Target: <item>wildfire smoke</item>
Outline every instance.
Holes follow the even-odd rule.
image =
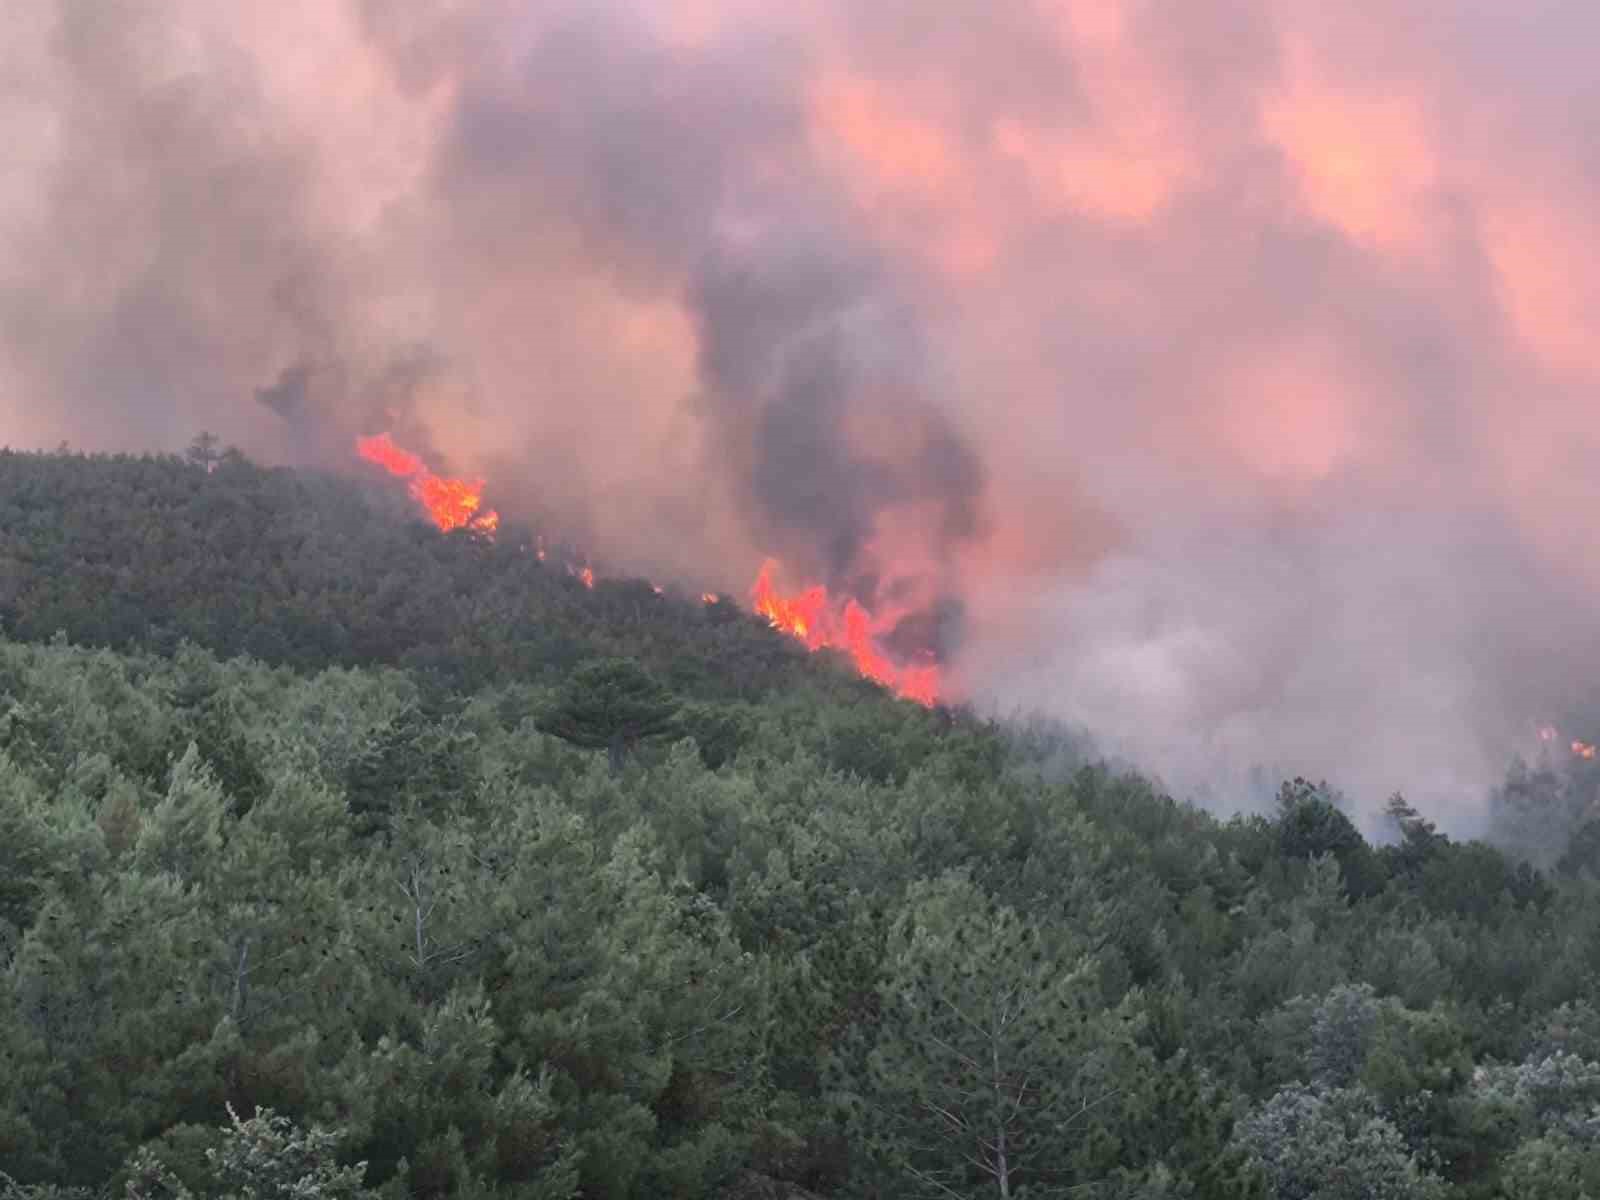
[[[1256,774],[1325,776],[1373,809],[1395,788],[1467,834],[1537,713],[1583,729],[1596,711],[1600,558],[1596,554],[1600,171],[1588,148],[1600,6],[1456,5],[1419,0],[1205,0],[1170,7],[1123,0],[824,0],[787,6],[742,0],[439,0],[131,0],[113,5],[31,0],[0,16],[7,163],[0,189],[0,441],[162,451],[207,427],[262,461],[342,465],[358,432],[422,430],[428,463],[393,462],[446,526],[488,521],[477,478],[605,563],[741,599],[768,555],[827,596],[819,616],[801,591],[773,593],[845,650],[864,626],[861,662],[890,674],[935,648],[942,692],[1086,726],[1103,750],[1154,772],[1178,793],[1244,808]]]

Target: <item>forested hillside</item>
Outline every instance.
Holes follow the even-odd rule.
[[[433,682],[468,691],[489,683],[551,681],[585,658],[614,653],[644,661],[680,692],[753,697],[788,686],[806,656],[728,604],[658,594],[646,580],[598,579],[591,590],[559,566],[528,552],[533,533],[510,526],[493,542],[465,530],[446,537],[415,519],[403,491],[375,490],[332,476],[261,468],[232,453],[207,470],[180,457],[94,457],[0,451],[0,624],[15,637],[36,641],[63,631],[74,643],[173,651],[182,640],[303,670],[339,665],[394,665],[417,671]]]
[[[0,472],[0,1196],[700,1197],[1549,1198],[1600,1196],[1600,840],[1591,824],[1595,763],[1513,781],[1501,821],[1538,825],[1539,867],[1445,835],[1396,797],[1389,843],[1368,844],[1329,788],[1289,780],[1272,814],[1223,822],[1084,760],[1051,729],[1007,728],[893,699],[728,606],[657,595],[646,582],[581,584],[524,551],[517,536],[440,535],[346,482],[226,461],[1,454]]]

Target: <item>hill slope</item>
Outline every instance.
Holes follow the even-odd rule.
[[[1593,1114],[1600,1099],[1600,863],[1572,854],[1547,878],[1483,845],[1453,843],[1400,803],[1393,846],[1367,844],[1325,788],[1288,783],[1273,817],[1218,823],[1135,778],[1062,767],[1062,744],[1050,731],[1010,732],[894,700],[805,655],[742,615],[601,586],[592,593],[515,549],[412,527],[342,482],[230,463],[209,474],[176,461],[0,455],[0,1171],[3,1196],[232,1194],[311,1176],[325,1195],[582,1197],[907,1196],[1077,1193],[1111,1197],[1572,1196],[1594,1191],[1600,1164]],[[615,756],[553,735],[622,719],[609,687],[656,714]]]
[[[730,606],[657,594],[645,580],[599,580],[592,590],[527,551],[527,532],[509,529],[494,543],[465,532],[444,537],[417,520],[400,498],[333,476],[260,468],[235,455],[211,472],[177,457],[83,456],[0,452],[0,625],[22,639],[44,639],[61,630],[76,644],[172,649],[185,638],[225,655],[241,653],[302,668],[337,664],[382,663],[424,670],[461,689],[504,680],[545,681],[599,652],[622,654],[649,662],[682,691],[750,696],[821,675],[806,666],[806,656]]]

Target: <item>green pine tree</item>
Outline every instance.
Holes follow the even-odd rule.
[[[612,658],[585,664],[570,675],[553,706],[539,720],[540,729],[587,749],[606,749],[612,769],[620,769],[627,755],[645,741],[662,737],[675,730],[677,706],[670,693],[633,660]]]

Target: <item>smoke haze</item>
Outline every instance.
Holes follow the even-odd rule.
[[[906,611],[937,635],[964,694],[1004,711],[1036,708],[1088,727],[1108,746],[1226,809],[1248,802],[1252,769],[1330,777],[1370,810],[1397,787],[1459,832],[1477,829],[1484,791],[1545,721],[1592,736],[1600,495],[1600,73],[1600,8],[1584,0],[1465,6],[1451,0],[917,0],[778,5],[750,0],[122,0],[33,0],[0,14],[0,443],[171,450],[205,426],[264,460],[346,466],[354,435],[389,428],[447,469],[487,476],[496,507],[549,520],[606,562],[739,594],[769,553],[796,574]]]

